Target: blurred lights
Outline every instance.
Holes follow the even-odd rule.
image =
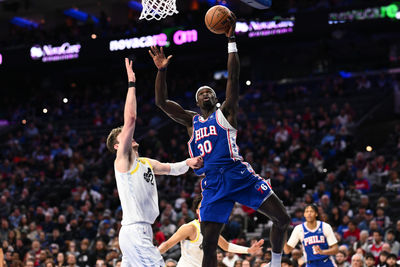
[[[327,171],[326,167],[325,169],[324,167],[323,172],[326,173]]]
[[[250,86],[251,85],[251,81],[249,80],[247,80],[246,83],[247,86]]]
[[[372,147],[368,145],[367,147],[366,145],[366,151],[369,152],[370,152],[374,149]]]
[[[48,112],[47,108],[43,108],[42,112],[45,114]]]
[[[3,60],[2,54],[0,52],[0,66],[2,64]]]
[[[68,103],[68,99],[67,98],[63,98],[63,103]]]
[[[93,33],[92,35],[91,33],[91,38],[94,39],[98,38],[97,37],[97,35]]]
[[[24,119],[20,122],[24,125],[27,123],[26,119]]]

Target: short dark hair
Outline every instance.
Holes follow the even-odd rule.
[[[317,217],[319,215],[318,208],[316,204],[312,203],[313,204],[307,204],[304,209],[304,211],[309,207],[310,207],[317,213]]]
[[[397,260],[397,258],[396,254],[392,253],[388,255],[387,258],[387,259],[391,258],[395,258],[393,259]]]
[[[370,253],[366,253],[365,258],[365,259],[372,258],[374,261],[375,259],[375,258],[373,254],[369,252]]]
[[[116,148],[115,150],[114,145],[118,143],[117,138],[117,136],[121,133],[123,126],[122,126],[112,129],[107,138],[106,145],[108,150],[112,153],[116,153]]]

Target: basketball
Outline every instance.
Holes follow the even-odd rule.
[[[208,10],[205,16],[205,23],[208,29],[212,32],[218,34],[222,34],[226,33],[229,29],[231,24],[231,21],[233,21],[233,17],[231,11],[226,7],[221,5],[218,5],[214,6]]]

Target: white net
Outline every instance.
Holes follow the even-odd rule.
[[[139,18],[140,19],[152,20],[153,19],[160,20],[168,16],[178,13],[176,6],[176,0],[142,0],[142,4],[143,8],[141,14]]]

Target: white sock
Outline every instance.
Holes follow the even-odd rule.
[[[270,267],[281,267],[281,263],[282,253],[275,253],[271,251],[272,253],[271,259],[271,263]]]

